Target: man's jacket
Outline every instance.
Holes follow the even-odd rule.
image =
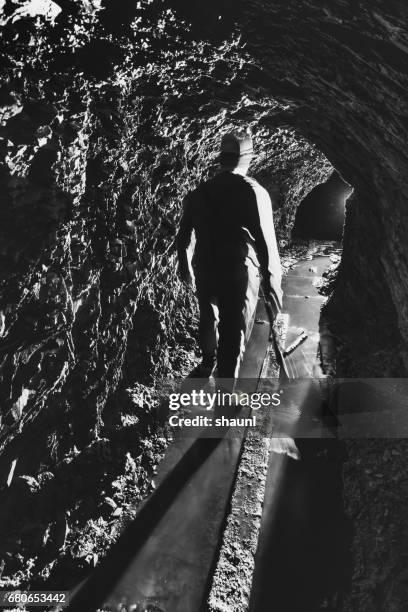
[[[187,251],[191,243],[193,229],[196,239],[194,251],[193,264],[196,275],[216,275],[221,268],[225,270],[232,266],[238,265],[248,258],[260,269],[265,289],[280,308],[282,304],[281,275],[281,265],[276,240],[271,201],[267,191],[251,178],[225,171],[199,186],[185,198],[184,209],[177,238],[177,244],[180,266],[187,266]]]

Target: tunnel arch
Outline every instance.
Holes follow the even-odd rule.
[[[401,19],[407,16],[407,9],[401,1],[391,7],[371,6],[367,3],[326,6],[312,0],[299,2],[281,2],[209,3],[207,12],[198,15],[192,6],[177,0],[174,5],[192,26],[192,33],[197,39],[215,41],[236,38],[245,66],[234,85],[234,91],[249,92],[253,110],[268,93],[273,102],[268,110],[264,107],[260,120],[268,124],[285,124],[296,130],[317,147],[356,191],[348,206],[360,209],[358,214],[347,214],[345,228],[347,251],[342,268],[358,266],[360,271],[354,281],[341,275],[336,299],[349,314],[348,322],[357,321],[367,329],[363,344],[377,346],[374,329],[383,325],[392,312],[393,327],[392,342],[383,348],[389,359],[390,372],[404,372],[407,366],[405,345],[408,338],[408,324],[405,313],[405,280],[408,270],[405,258],[395,257],[407,229],[403,210],[406,190],[404,170],[406,162],[406,108],[402,99],[407,79],[404,63],[406,32],[401,26]],[[372,287],[376,287],[371,329],[365,326],[366,312],[374,293]],[[372,232],[372,239],[359,241],[353,236]],[[374,219],[384,224],[385,232],[380,230]],[[227,63],[220,61],[219,70],[226,69]],[[370,356],[368,351],[358,367]],[[402,362],[395,358],[395,351],[401,356]],[[396,195],[391,198],[386,197],[389,192]]]
[[[404,67],[403,52],[406,31],[399,25],[402,16],[407,16],[407,6],[398,1],[393,8],[382,6],[371,7],[368,3],[326,7],[317,2],[306,1],[299,3],[274,2],[269,4],[246,3],[238,19],[242,24],[243,40],[253,62],[248,78],[251,86],[269,90],[277,100],[285,100],[286,106],[284,112],[289,123],[319,148],[356,192],[348,204],[346,216],[343,259],[336,291],[328,310],[333,306],[332,316],[344,318],[354,331],[360,326],[365,330],[358,333],[360,347],[370,345],[387,360],[387,371],[401,374],[406,371],[407,322],[404,315],[408,267],[398,245],[404,244],[407,227],[404,213],[406,190],[404,171],[406,163],[406,124],[407,110],[401,96],[407,84],[407,73]],[[357,371],[385,372],[381,366],[372,364],[368,350],[358,361]],[[383,337],[381,347],[375,330],[387,327],[386,320],[393,321],[388,339]]]
[[[343,234],[346,202],[353,190],[351,186],[345,182],[337,172],[334,170],[325,183],[317,185],[302,201],[297,209],[294,223],[291,235],[295,238],[327,240],[341,241]]]

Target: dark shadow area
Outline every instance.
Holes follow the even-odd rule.
[[[250,605],[250,612],[269,612],[273,609],[282,612],[317,612],[321,610],[332,612],[341,610],[342,600],[350,585],[352,524],[346,514],[343,499],[343,466],[347,459],[345,443],[336,439],[337,420],[327,401],[324,385],[317,382],[321,375],[321,363],[315,354],[321,354],[319,333],[320,309],[322,297],[316,285],[332,259],[329,253],[296,263],[284,278],[284,310],[290,314],[287,342],[292,342],[300,328],[307,330],[308,338],[290,357],[296,380],[285,391],[286,416],[282,409],[282,423],[275,421],[275,431],[294,437],[300,454],[300,460],[296,461],[277,452],[270,455],[260,536],[256,555]],[[283,424],[289,413],[289,406],[298,407],[300,415],[293,429],[284,429]]]
[[[335,440],[297,439],[296,443],[302,455],[301,461],[286,460],[277,506],[264,528],[258,552],[250,612],[269,612],[273,601],[273,607],[280,612],[316,612],[320,610],[333,611],[341,609],[341,601],[350,579],[351,563],[350,553],[351,525],[344,511],[342,496],[342,464],[345,459],[344,446]],[[271,461],[276,460],[277,455],[272,452]]]
[[[352,194],[352,187],[342,179],[342,177],[335,171],[326,182],[314,188],[301,203],[297,209],[294,226],[292,232],[292,238],[327,240],[334,240],[338,241],[342,239],[346,200]]]

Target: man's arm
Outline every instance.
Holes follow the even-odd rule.
[[[266,297],[271,303],[276,315],[281,310],[282,304],[282,291],[281,286],[282,272],[279,254],[277,244],[273,219],[272,204],[268,192],[258,184],[253,185],[256,199],[256,207],[257,217],[254,221],[254,230],[255,246],[259,260],[261,269]]]
[[[192,203],[190,195],[187,195],[183,204],[183,213],[181,219],[179,228],[176,239],[178,259],[178,273],[181,280],[190,284],[192,281],[192,272],[188,254],[191,243],[193,229],[192,216]]]

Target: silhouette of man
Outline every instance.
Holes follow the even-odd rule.
[[[252,330],[261,278],[266,298],[271,302],[275,318],[281,307],[281,268],[274,228],[271,201],[267,191],[253,179],[246,176],[253,154],[252,137],[246,132],[227,133],[221,139],[220,171],[214,178],[202,183],[185,197],[184,209],[177,237],[179,276],[185,283],[195,283],[200,313],[199,330],[199,340],[202,356],[200,375],[205,377],[213,374],[216,366],[218,378],[237,379],[246,344]],[[189,255],[193,232],[195,236],[194,254],[190,262]]]

